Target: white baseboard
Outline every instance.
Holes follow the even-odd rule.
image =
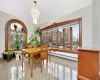
[[[71,53],[73,54],[69,53],[67,53],[55,51],[54,53],[52,50],[52,52],[48,54],[52,55],[64,58],[76,61],[78,61],[78,55],[76,54]]]

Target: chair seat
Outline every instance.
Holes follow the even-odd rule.
[[[45,60],[45,58],[42,58],[38,57],[36,58],[34,59],[36,60],[40,60],[38,61],[42,60]]]
[[[33,55],[34,58],[40,58],[40,53]]]

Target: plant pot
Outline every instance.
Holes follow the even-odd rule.
[[[17,47],[17,50],[19,50],[19,47]]]
[[[8,55],[7,54],[3,54],[3,59],[6,60],[8,59]]]
[[[8,62],[12,59],[11,55],[7,55],[7,62]]]
[[[15,58],[15,53],[12,53],[14,54],[10,57]]]
[[[16,54],[16,60],[19,60],[19,54]]]

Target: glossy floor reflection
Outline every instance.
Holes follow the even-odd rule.
[[[4,61],[0,61],[0,80],[77,80],[77,62],[70,60],[65,59],[53,56],[52,55],[50,59],[50,55],[49,57],[48,70],[47,70],[44,62],[43,69],[43,73],[40,72],[40,68],[38,63],[36,69],[33,69],[33,78],[30,78],[30,71],[28,58],[25,58],[24,64],[24,68],[22,71],[21,60],[17,61],[14,59],[9,62]]]

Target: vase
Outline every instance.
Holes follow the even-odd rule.
[[[19,60],[19,54],[16,54],[16,60]]]
[[[14,27],[16,31],[17,29],[17,25],[14,24]]]

